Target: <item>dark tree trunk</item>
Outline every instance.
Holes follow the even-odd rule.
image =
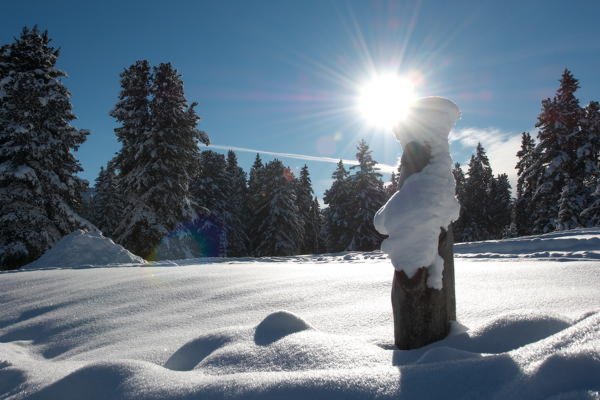
[[[451,226],[441,230],[438,245],[438,253],[444,259],[443,286],[441,290],[434,289],[427,286],[428,272],[427,265],[419,269],[412,278],[408,278],[404,271],[395,271],[391,295],[394,321],[395,344],[400,349],[414,349],[444,338],[449,332],[451,321],[456,319],[454,280],[453,245],[453,236]],[[410,175],[420,172],[430,160],[430,148],[416,142],[411,142],[405,147],[401,162],[401,168],[399,180],[399,189]]]

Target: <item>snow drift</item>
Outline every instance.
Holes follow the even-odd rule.
[[[103,236],[101,232],[97,231],[89,231],[77,230],[63,237],[63,238],[36,260],[22,268],[68,268],[97,265],[101,266],[121,264],[144,264],[145,260],[131,253],[120,245],[115,243],[110,239]]]
[[[380,253],[350,254],[212,262],[208,259],[183,266],[156,263],[132,267],[19,270],[0,273],[0,400],[44,399],[305,399],[428,399],[435,398],[480,399],[587,399],[600,397],[600,262],[586,260],[536,260],[523,257],[507,260],[457,258],[455,264],[458,320],[448,338],[417,350],[401,351],[394,348],[389,294],[392,274],[388,260]],[[599,236],[586,231],[590,238]]]

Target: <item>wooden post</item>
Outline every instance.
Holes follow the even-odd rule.
[[[451,225],[445,229],[441,229],[438,245],[438,254],[444,259],[444,265],[442,281],[443,287],[439,290],[428,287],[427,282],[429,272],[426,266],[420,267],[412,278],[408,278],[404,271],[395,271],[393,281],[391,297],[393,310],[395,343],[399,349],[414,349],[444,338],[449,332],[451,321],[456,319],[455,293],[454,285],[453,240]],[[429,163],[431,156],[431,148],[413,140],[405,146],[401,161],[401,166],[399,182],[400,189],[408,177],[419,172]]]

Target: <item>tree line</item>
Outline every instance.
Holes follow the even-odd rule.
[[[234,151],[225,155],[199,148],[199,144],[209,144],[209,135],[197,128],[200,118],[185,96],[181,75],[169,62],[152,66],[145,59],[136,62],[121,73],[118,100],[110,114],[118,123],[115,133],[121,147],[96,178],[93,197],[83,198],[88,183],[76,176],[82,169],[74,153],[90,132],[72,127],[73,116],[68,91],[61,80],[66,74],[55,67],[59,51],[51,47],[48,33],[26,27],[14,42],[0,47],[0,268],[16,268],[35,259],[65,235],[78,228],[93,229],[95,225],[116,242],[147,259],[210,256],[275,256],[346,251],[368,251],[378,249],[383,238],[373,227],[373,215],[397,189],[399,170],[392,174],[391,181],[385,184],[365,140],[357,144],[356,163],[347,170],[341,160],[333,173],[331,186],[325,192],[323,210],[315,196],[307,165],[297,175],[278,159],[264,163],[258,154],[248,174],[238,164]],[[494,176],[484,148],[479,144],[465,172],[457,163],[454,172],[461,207],[460,219],[453,224],[457,241],[482,240],[600,224],[600,197],[598,155],[600,143],[600,107],[595,101],[582,108],[574,94],[580,85],[570,72],[565,70],[555,97],[542,101],[537,144],[528,132],[522,133],[522,147],[518,154],[516,199],[512,199],[507,175]]]

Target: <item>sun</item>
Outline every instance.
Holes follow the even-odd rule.
[[[374,75],[371,79],[359,87],[357,99],[357,108],[359,112],[370,126],[383,130],[390,131],[408,115],[412,102],[416,99],[415,86],[413,82],[408,78],[392,73]]]

